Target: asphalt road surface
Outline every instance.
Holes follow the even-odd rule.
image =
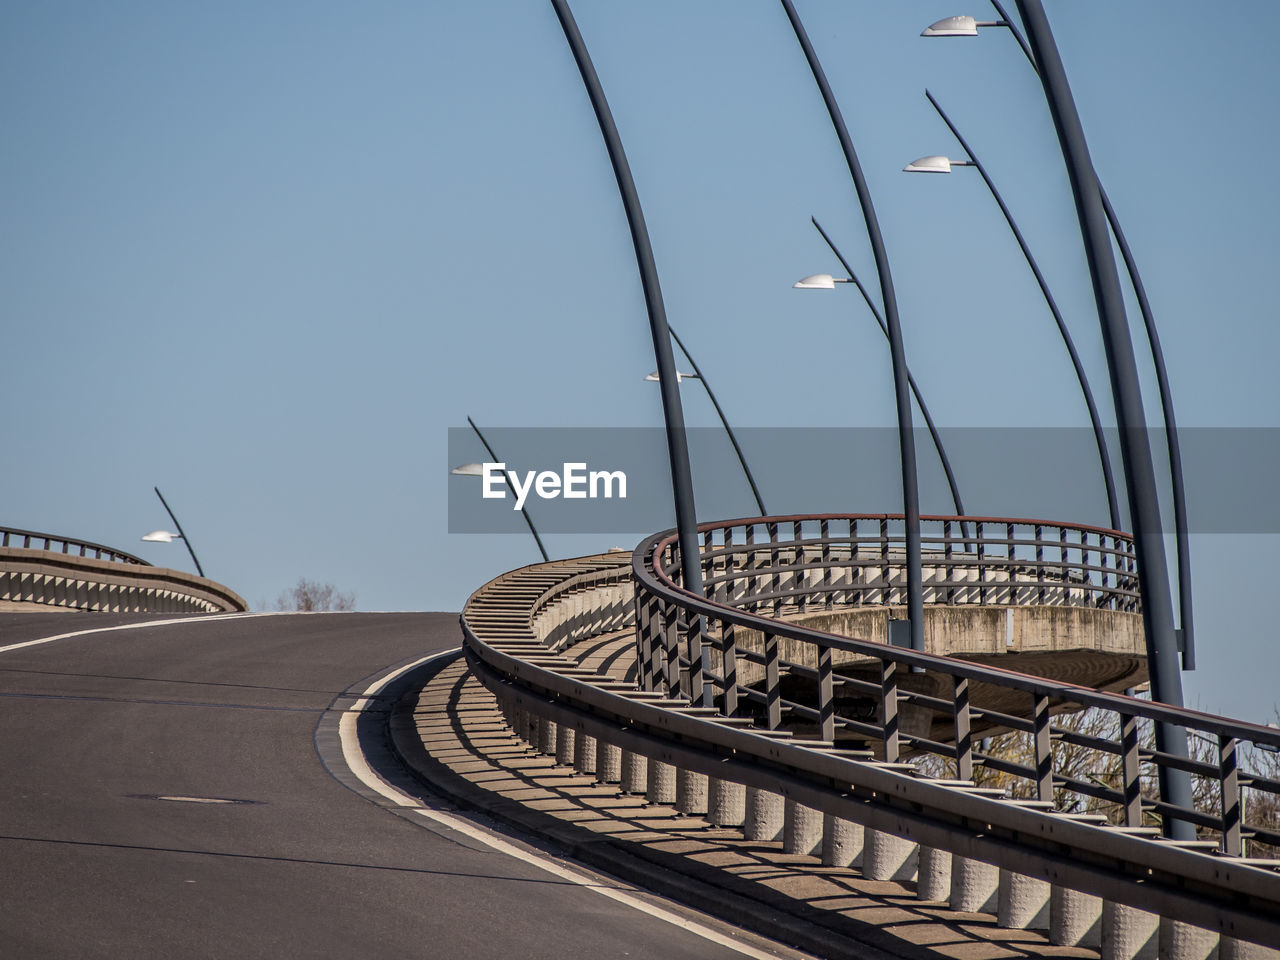
[[[344,786],[351,774],[317,741],[317,732],[370,683],[393,667],[460,644],[456,614],[314,614],[181,619],[100,615],[0,614],[0,697],[3,701],[0,853],[0,958],[300,958],[343,957],[516,958],[737,957],[740,953],[445,830],[433,830]],[[16,648],[25,641],[105,626],[118,628]]]

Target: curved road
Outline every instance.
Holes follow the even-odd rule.
[[[461,642],[455,614],[343,614],[165,618],[100,615],[0,614],[0,697],[4,705],[0,791],[0,956],[17,958],[384,957],[498,958],[737,957],[742,954],[469,839],[374,802],[343,783],[354,782],[338,751],[325,748],[325,731],[360,692],[391,669]],[[105,626],[118,628],[21,647],[25,641]]]

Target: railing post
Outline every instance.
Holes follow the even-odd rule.
[[[721,641],[722,649],[722,667],[724,682],[724,696],[722,712],[727,716],[735,715],[738,708],[738,684],[736,654],[735,625],[729,621],[722,625]]]
[[[1036,780],[1037,799],[1043,801],[1053,801],[1053,761],[1050,731],[1049,697],[1037,693],[1033,699],[1033,729],[1034,761]]]
[[[955,756],[957,768],[957,778],[965,780],[973,780],[973,765],[969,684],[968,677],[953,676],[954,688],[953,704],[955,735]]]
[[[890,660],[881,660],[881,701],[882,735],[886,762],[897,762],[900,758],[899,733],[898,723],[897,662]]]
[[[779,677],[779,644],[777,636],[771,633],[764,633],[765,676],[767,717],[767,725],[769,730],[778,729],[781,721],[781,697]]]
[[[821,547],[821,554],[823,570],[823,576],[822,583],[825,609],[831,609],[834,605],[834,595],[832,589],[832,575],[831,570],[832,560],[829,521],[824,518],[819,523],[820,538],[822,542]]]
[[[1122,789],[1124,797],[1124,814],[1126,826],[1140,826],[1142,821],[1142,800],[1140,778],[1139,744],[1137,718],[1131,715],[1120,714],[1121,730],[1121,747]]]
[[[697,615],[691,615],[684,628],[685,641],[688,651],[690,684],[689,689],[689,696],[692,703],[703,706],[712,706],[711,688],[706,682],[709,650],[704,642],[705,619]]]
[[[1222,853],[1231,856],[1242,856],[1242,809],[1237,760],[1237,740],[1221,733],[1218,738],[1218,762],[1222,827]]]
[[[818,652],[818,691],[820,722],[820,738],[824,741],[833,742],[835,738],[835,714],[832,649],[821,645]]]
[[[649,622],[647,597],[642,595],[642,590],[638,584],[633,599],[635,611],[635,646],[636,650],[637,682],[641,689],[648,691],[654,689],[651,673],[651,665],[648,653],[648,636]]]
[[[986,568],[984,562],[986,554],[984,525],[982,521],[976,523],[978,567],[978,584],[979,604],[984,606],[987,602],[986,577]]]
[[[1035,540],[1035,555],[1037,575],[1037,582],[1039,586],[1037,603],[1041,605],[1045,604],[1045,579],[1043,545],[1043,525],[1037,524],[1034,528],[1033,533]]]
[[[780,613],[781,601],[781,587],[780,554],[778,543],[778,527],[776,523],[771,522],[766,525],[767,534],[771,545],[770,557],[774,598],[772,602],[773,616],[777,617]]]
[[[669,693],[675,696],[685,695],[685,683],[680,661],[679,608],[672,605],[665,611],[664,624],[664,644],[666,655],[666,684]]]

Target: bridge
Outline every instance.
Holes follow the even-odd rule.
[[[1155,704],[1132,693],[1146,678],[1132,541],[1119,531],[1022,519],[925,517],[926,650],[896,644],[905,587],[902,518],[885,515],[760,517],[700,527],[701,592],[683,589],[678,539],[668,531],[625,551],[525,567],[496,577],[454,614],[278,614],[162,612],[174,597],[148,586],[115,611],[0,614],[0,668],[7,702],[4,869],[14,895],[0,938],[6,956],[313,956],[378,949],[425,955],[597,957],[601,955],[734,956],[1225,958],[1273,956],[1280,943],[1280,833],[1261,799],[1280,795],[1280,781],[1263,761],[1280,750],[1280,730]],[[118,582],[137,559],[98,545],[47,537],[8,545],[24,564],[86,563]],[[1212,747],[1181,760],[1152,747],[1149,728],[1175,722]],[[1193,807],[1170,806],[1151,787],[1161,765],[1186,770],[1197,783]],[[1160,827],[1175,818],[1195,825],[1196,841],[1168,840]],[[232,598],[212,582],[188,587]]]
[[[490,582],[472,597],[462,615],[469,667],[492,694],[511,729],[534,748],[605,782],[760,841],[780,841],[783,852],[861,871],[867,879],[909,881],[924,901],[945,901],[960,913],[989,910],[1003,928],[1044,928],[1052,945],[1099,948],[1103,957],[1228,957],[1280,946],[1280,837],[1275,824],[1250,822],[1246,797],[1280,794],[1280,782],[1249,768],[1249,761],[1280,750],[1280,730],[1170,707],[1124,693],[1144,677],[1132,542],[1119,532],[1026,519],[925,517],[926,652],[893,645],[893,621],[905,598],[902,518],[879,515],[758,518],[699,527],[700,593],[682,588],[679,539],[671,532],[647,538],[630,558],[614,554],[524,568]],[[1145,733],[1156,723],[1175,723],[1212,748],[1187,760],[1154,749]],[[1151,786],[1163,766],[1185,771],[1195,779],[1198,804],[1182,808],[1156,796]],[[1172,840],[1160,826],[1176,819],[1195,825],[1197,840]],[[1020,738],[1025,749],[1011,756],[985,747],[996,734]],[[1069,719],[1087,713],[1105,720],[1085,733]]]

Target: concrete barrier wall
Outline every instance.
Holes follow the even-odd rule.
[[[104,612],[206,613],[246,611],[248,605],[238,594],[217,582],[172,569],[121,563],[48,551],[0,546],[0,609],[33,609],[52,608]]]

